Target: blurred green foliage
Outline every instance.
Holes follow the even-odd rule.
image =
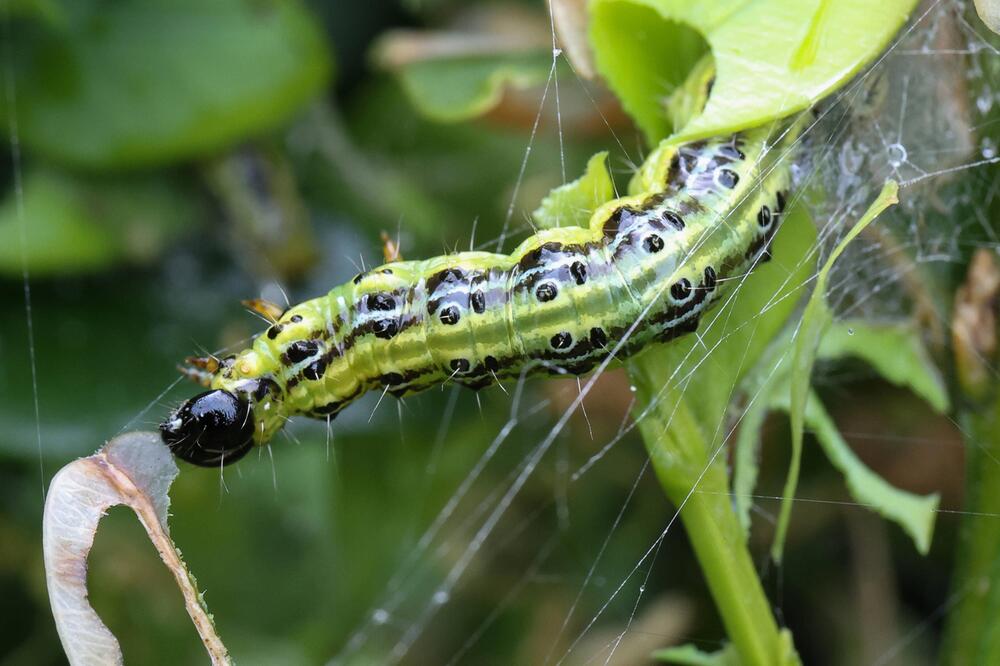
[[[37,15],[19,19],[8,46],[14,81],[19,135],[28,150],[50,159],[87,168],[118,169],[159,164],[220,150],[236,141],[279,125],[325,85],[330,70],[328,52],[320,30],[296,0],[220,0],[210,3],[169,0],[109,3],[92,1],[39,3]],[[0,118],[10,117],[9,101],[0,106]]]
[[[476,117],[498,105],[507,86],[526,88],[545,83],[552,68],[551,54],[544,50],[521,54],[506,54],[495,56],[448,58],[417,62],[402,68],[399,75],[401,84],[424,115],[441,121],[450,122]]]
[[[116,262],[148,263],[158,258],[167,246],[195,228],[195,223],[205,217],[204,204],[197,195],[169,176],[150,177],[142,175],[124,177],[76,176],[54,168],[37,167],[24,174],[23,200],[11,195],[0,206],[0,272],[10,275],[20,274],[24,255],[33,275],[72,274],[103,270]],[[21,219],[33,221],[29,230],[22,235]]]
[[[58,467],[126,428],[151,428],[196,387],[176,382],[175,364],[189,354],[241,344],[261,326],[237,305],[288,276],[236,213],[249,201],[281,230],[287,207],[303,207],[307,248],[319,257],[287,287],[291,300],[317,295],[379,259],[378,231],[400,232],[406,257],[430,255],[495,240],[514,201],[509,245],[532,231],[528,215],[552,188],[582,172],[594,151],[618,145],[607,161],[620,186],[639,160],[640,133],[618,115],[589,114],[598,132],[566,128],[561,142],[550,93],[524,178],[518,179],[534,117],[507,113],[506,76],[485,60],[474,71],[458,67],[459,83],[412,74],[410,84],[369,68],[371,39],[391,28],[434,26],[465,9],[458,3],[305,3],[263,0],[217,2],[0,0],[0,76],[16,93],[22,171],[14,174],[10,145],[0,146],[0,305],[0,618],[0,665],[63,663],[46,602],[40,557],[41,490]],[[174,488],[172,532],[200,583],[237,663],[317,664],[342,650],[352,631],[368,619],[419,538],[511,416],[511,398],[497,390],[476,396],[447,390],[375,407],[374,397],[336,422],[329,454],[324,424],[298,423],[274,447],[224,475],[185,468]],[[556,649],[556,657],[607,602],[597,629],[618,632],[632,611],[639,579],[613,600],[611,594],[673,514],[651,474],[637,436],[627,435],[578,481],[566,480],[618,432],[632,393],[618,371],[568,428],[499,527],[500,535],[410,653],[408,663],[445,663],[495,614],[495,622],[463,654],[463,663],[535,663],[543,661],[578,593],[581,601]],[[782,572],[764,575],[807,663],[848,663],[859,654],[854,588],[869,576],[900,580],[899,616],[922,620],[944,596],[953,522],[943,521],[927,562],[918,561],[904,535],[876,523],[860,527],[861,542],[881,540],[899,566],[868,571],[844,566],[859,547],[850,522],[855,507],[801,504]],[[130,514],[116,510],[100,532],[91,562],[93,603],[121,640],[129,663],[198,663],[204,658],[172,583]],[[520,420],[444,534],[450,546],[423,557],[408,581],[427,600],[471,535],[462,521],[471,520],[542,438],[578,390],[574,381],[528,382],[522,402],[540,407]],[[671,533],[649,570],[647,598],[675,603],[678,610],[653,616],[651,648],[691,639],[712,650],[722,632],[687,542],[679,529]],[[942,425],[906,392],[892,393],[868,375],[846,396],[835,390],[826,404],[832,414],[856,414],[858,404],[877,394],[881,413],[859,425],[915,437]],[[220,160],[268,154],[276,149],[294,177],[291,194],[276,186],[267,168],[239,170],[241,198],[227,199],[209,175]],[[379,663],[421,608],[411,600],[379,627],[351,663]],[[816,451],[804,450],[802,497],[849,497]],[[780,495],[784,427],[766,433],[758,494]],[[415,80],[458,118],[497,104],[485,119],[450,126],[429,121],[414,107]],[[21,267],[21,231],[29,266],[41,436],[38,452]],[[516,79],[535,112],[550,62],[547,53],[518,64]],[[907,449],[886,445],[865,461],[892,476]],[[726,409],[707,380],[697,409]],[[549,544],[550,556],[511,601],[507,599]],[[722,365],[744,352],[747,343],[739,339],[712,359]],[[924,452],[945,470],[957,446]],[[692,30],[684,39],[694,63],[706,46]],[[763,558],[770,539],[751,533],[753,555]],[[14,175],[23,177],[23,217],[19,212]],[[561,69],[563,92],[579,83]],[[13,119],[0,96],[3,128]],[[928,652],[922,637],[908,656]],[[777,509],[762,499],[760,513]],[[672,617],[680,628],[664,634]]]

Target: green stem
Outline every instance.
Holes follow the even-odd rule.
[[[941,662],[948,665],[1000,663],[1000,522],[996,517],[1000,510],[1000,389],[996,380],[998,303],[1000,299],[1000,262],[993,251],[982,248],[970,260],[966,282],[957,290],[952,321],[952,337],[957,383],[961,397],[959,417],[965,442],[966,466],[966,494],[952,581],[954,606],[945,629]]]
[[[711,460],[705,438],[686,402],[661,399],[639,420],[640,430],[655,471],[667,496],[679,509],[680,515],[727,632],[743,664],[747,666],[772,666],[800,664],[789,633],[778,628],[755,568],[730,500],[724,457],[720,455]],[[639,412],[643,411],[654,394],[648,389],[655,385],[642,369],[635,369],[631,376],[639,388],[640,402]]]
[[[982,411],[971,410],[960,416],[966,440],[966,498],[960,531],[957,556],[953,579],[953,594],[957,604],[949,616],[941,662],[950,665],[969,664],[1000,664],[1000,521],[996,517],[1000,509],[1000,399]]]

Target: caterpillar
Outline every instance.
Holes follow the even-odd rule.
[[[508,378],[534,374],[586,374],[613,353],[621,359],[649,346],[695,331],[704,312],[720,299],[726,285],[770,257],[769,245],[785,213],[791,182],[788,154],[799,132],[786,124],[778,134],[772,126],[680,145],[662,144],[638,172],[645,191],[608,201],[593,212],[588,226],[545,229],[526,239],[512,253],[462,252],[420,261],[394,261],[362,273],[326,294],[281,311],[255,303],[273,322],[248,348],[221,361],[197,359],[190,373],[211,389],[184,402],[160,427],[162,438],[178,457],[195,465],[214,466],[235,462],[256,446],[266,445],[289,418],[297,414],[329,420],[368,391],[381,390],[399,397],[450,381],[476,390]]]

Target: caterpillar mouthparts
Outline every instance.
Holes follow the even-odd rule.
[[[641,170],[648,191],[607,202],[594,211],[588,226],[545,229],[530,237],[509,255],[470,251],[421,261],[394,261],[361,274],[326,294],[284,310],[259,300],[246,303],[273,323],[248,349],[224,359],[192,359],[185,372],[211,389],[184,403],[160,428],[164,440],[179,458],[203,466],[225,465],[242,458],[253,446],[266,444],[293,414],[329,420],[364,393],[379,389],[399,397],[450,381],[475,389],[527,374],[584,374],[614,354],[618,359],[695,330],[703,313],[717,301],[727,280],[736,280],[770,257],[769,245],[783,218],[791,180],[790,159],[785,159],[799,133],[787,129],[779,136],[772,125],[716,139],[658,147]]]

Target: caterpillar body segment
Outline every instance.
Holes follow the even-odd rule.
[[[223,360],[211,377],[210,391],[187,402],[160,427],[165,440],[180,457],[196,464],[217,465],[232,462],[256,445],[265,445],[292,415],[332,418],[367,391],[378,390],[401,396],[450,381],[475,389],[528,373],[587,373],[614,351],[623,358],[653,343],[664,342],[696,329],[701,317],[727,287],[768,256],[768,246],[781,221],[791,184],[789,151],[798,137],[797,125],[759,128],[721,138],[658,148],[635,179],[643,191],[605,203],[594,212],[587,227],[565,227],[543,230],[525,240],[509,255],[469,251],[420,261],[394,261],[363,273],[325,295],[289,308],[247,349]]]

